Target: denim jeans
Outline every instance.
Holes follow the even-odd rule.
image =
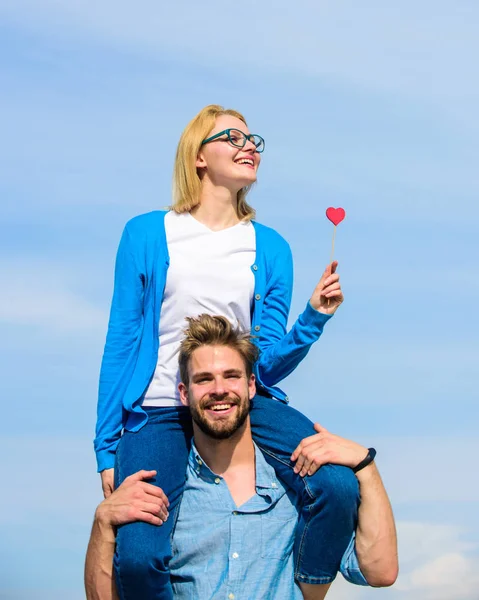
[[[180,501],[186,477],[186,471],[191,440],[193,434],[189,409],[182,407],[146,408],[149,419],[147,424],[136,433],[125,431],[120,440],[116,456],[115,475],[115,488],[127,477],[140,470],[157,470],[157,475],[149,482],[162,488],[169,500],[169,517],[163,525],[157,526],[141,522],[135,522],[118,527],[114,562],[114,570],[118,593],[120,600],[172,600],[173,596],[168,565],[171,555],[171,545],[170,540],[174,522],[174,516]]]
[[[299,495],[302,507],[294,544],[295,577],[298,582],[313,583],[329,583],[334,579],[339,569],[342,557],[356,528],[359,493],[357,480],[350,468],[334,465],[324,465],[311,477],[302,478],[295,474],[289,457],[302,439],[315,433],[312,422],[295,409],[281,402],[257,395],[251,402],[251,421],[254,440],[263,451],[266,459],[275,469],[279,477]],[[120,600],[172,600],[173,596],[169,576],[168,564],[171,557],[170,538],[174,522],[174,514],[182,494],[192,431],[188,408],[147,408],[149,422],[137,433],[125,432],[118,447],[115,474],[115,485],[119,485],[125,477],[141,469],[156,470],[158,475],[150,483],[161,486],[169,499],[170,519],[160,527],[138,522],[125,525],[118,529],[114,568]]]
[[[356,476],[350,468],[331,464],[324,465],[312,476],[303,478],[293,472],[294,464],[290,460],[291,455],[301,440],[315,433],[312,422],[297,410],[281,402],[257,395],[252,401],[250,415],[254,440],[262,450],[266,459],[275,470],[278,476],[299,495],[302,507],[295,536],[294,552],[295,564],[295,577],[298,582],[317,584],[331,583],[339,570],[342,557],[350,542],[352,535],[356,528],[359,502],[359,486]]]

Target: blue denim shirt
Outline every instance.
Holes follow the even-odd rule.
[[[170,563],[171,575],[175,600],[199,599],[204,600],[302,600],[302,594],[294,579],[293,543],[298,516],[295,495],[277,478],[274,470],[265,460],[261,451],[255,445],[256,477],[256,494],[238,508],[234,502],[224,479],[212,472],[202,459],[193,444],[190,454],[185,488],[174,532],[172,545],[173,557]],[[350,583],[368,585],[359,568],[353,537],[341,563],[341,572]]]

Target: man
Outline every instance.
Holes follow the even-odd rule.
[[[180,350],[181,401],[190,408],[194,430],[194,442],[190,453],[186,484],[173,536],[173,556],[170,565],[174,595],[180,599],[213,600],[219,598],[231,600],[299,600],[303,595],[295,582],[292,550],[297,514],[295,497],[289,493],[252,439],[249,418],[249,405],[256,392],[252,371],[255,349],[249,338],[234,331],[226,318],[204,315],[191,320]],[[356,468],[361,494],[357,531],[343,557],[341,572],[352,583],[377,586],[391,585],[397,577],[397,556],[395,528],[390,504],[376,467],[367,449],[355,443],[333,435],[317,424],[317,434],[303,441],[292,457],[301,473],[312,473],[324,463],[332,462]],[[87,596],[90,600],[116,598],[112,575],[112,564],[115,540],[115,527],[134,520],[141,520],[159,525],[167,518],[167,499],[161,490],[145,481],[155,475],[154,471],[142,471],[131,476],[109,497],[97,509],[87,556],[85,577]],[[315,585],[311,597],[320,600],[325,597],[330,585]]]

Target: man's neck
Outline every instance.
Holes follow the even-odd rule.
[[[243,426],[230,437],[223,440],[217,440],[205,435],[195,424],[194,433],[195,444],[199,453],[208,466],[214,473],[223,477],[227,485],[234,502],[238,508],[256,494],[256,473],[255,450],[252,438],[249,418]]]
[[[214,186],[207,180],[203,182],[202,190],[200,198],[200,202],[196,207],[192,209],[191,213],[196,219],[209,228],[214,231],[219,231],[233,226],[240,222],[237,213],[237,194],[224,187]]]
[[[205,434],[194,424],[194,439],[197,450],[202,458],[213,472],[224,477],[229,473],[239,468],[250,467],[254,470],[255,466],[255,454],[249,419],[248,419],[241,428],[236,431],[233,435],[226,439],[215,439]]]

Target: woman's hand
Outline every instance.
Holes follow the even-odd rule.
[[[337,309],[343,301],[343,295],[339,281],[339,275],[335,272],[339,262],[335,261],[326,267],[326,268],[310,299],[310,303],[316,310],[325,314],[331,315],[335,313]]]
[[[104,470],[100,472],[101,477],[103,493],[105,499],[111,495],[114,490],[114,468]]]

